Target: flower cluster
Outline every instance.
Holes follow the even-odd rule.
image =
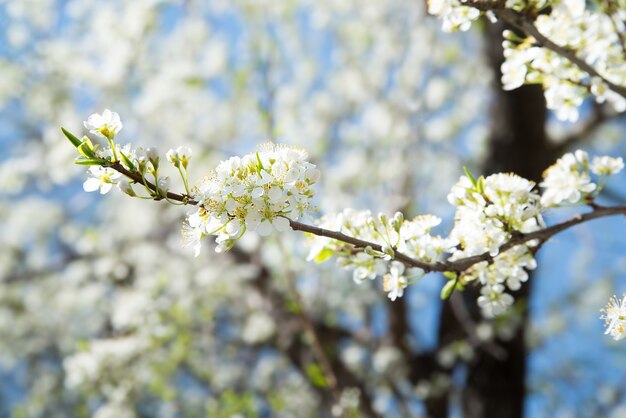
[[[541,204],[545,207],[557,206],[563,203],[577,203],[597,189],[597,185],[591,181],[590,172],[600,176],[606,176],[616,174],[622,170],[624,166],[623,159],[604,156],[594,158],[590,165],[588,154],[580,149],[573,153],[568,153],[558,159],[556,163],[547,169],[543,173],[544,180],[540,185],[545,189],[541,198]]]
[[[478,9],[465,5],[464,6],[460,0],[428,0],[428,12],[433,15],[440,17],[443,21],[442,26],[442,30],[446,32],[450,32],[458,30],[464,31],[468,30],[473,22],[479,18],[481,14]]]
[[[493,263],[481,262],[471,267],[463,276],[464,281],[478,280],[481,285],[481,295],[478,299],[478,303],[485,317],[494,317],[506,311],[514,302],[514,298],[506,292],[507,288],[513,291],[520,289],[522,283],[528,280],[527,270],[534,270],[537,264],[531,249],[525,245],[518,245],[500,254],[494,258]]]
[[[356,283],[383,276],[383,287],[392,301],[402,296],[412,277],[425,271],[442,271],[450,280],[441,291],[444,299],[456,290],[474,282],[481,286],[481,295],[477,302],[486,317],[493,317],[505,311],[515,301],[510,292],[518,290],[528,279],[528,271],[536,268],[535,253],[540,241],[535,239],[511,246],[511,240],[518,236],[535,232],[545,227],[542,216],[544,210],[564,204],[591,202],[602,186],[591,181],[591,174],[602,177],[619,173],[625,165],[622,158],[597,156],[590,160],[586,152],[579,150],[565,155],[544,172],[543,195],[537,193],[534,182],[511,173],[500,173],[475,179],[467,169],[450,191],[447,199],[456,209],[453,228],[447,237],[431,234],[431,229],[439,225],[442,219],[432,215],[422,215],[407,221],[399,211],[392,217],[347,209],[338,214],[324,217],[317,224],[327,232],[316,232],[308,258],[318,263],[337,255],[338,264],[351,271]],[[83,184],[86,191],[108,192],[115,183],[126,194],[137,197],[132,183],[142,183],[151,198],[158,200],[165,199],[176,204],[194,204],[197,209],[187,217],[183,225],[184,244],[193,247],[197,257],[201,248],[201,239],[209,235],[216,235],[217,252],[228,251],[248,229],[267,236],[274,230],[284,231],[312,208],[313,186],[321,175],[304,150],[271,143],[264,144],[257,152],[223,161],[190,192],[187,181],[187,170],[192,150],[183,146],[168,151],[167,158],[180,173],[186,190],[185,194],[169,193],[169,177],[159,177],[159,152],[154,148],[135,148],[115,144],[115,135],[122,128],[118,114],[107,110],[101,115],[91,115],[85,124],[93,133],[106,138],[111,146],[102,150],[85,136],[81,141],[65,130],[65,134],[81,154],[76,163],[90,165],[90,178]],[[626,298],[620,305],[613,300],[606,311],[609,333],[620,336],[624,333],[623,314]],[[472,257],[479,257],[470,265],[462,262]],[[148,173],[155,183],[147,182]]]
[[[198,203],[198,210],[187,217],[183,233],[186,243],[195,247],[197,256],[200,246],[199,240],[206,235],[216,235],[218,245],[215,251],[219,252],[230,249],[246,230],[253,230],[262,235],[269,235],[273,229],[283,231],[289,228],[289,219],[296,220],[306,212],[312,209],[311,200],[315,194],[311,187],[320,177],[320,171],[307,160],[307,153],[300,149],[269,143],[262,146],[258,152],[246,155],[242,158],[233,157],[220,163],[196,188],[193,194]]]
[[[605,320],[606,329],[605,334],[610,335],[613,339],[618,340],[626,338],[626,295],[625,293],[620,301],[616,296],[612,297],[606,307],[602,310],[603,314],[600,318]]]
[[[619,32],[624,30],[623,19],[612,10],[586,9],[584,0],[569,0],[541,1],[531,4],[515,0],[507,0],[505,7],[526,14],[530,12],[529,7],[533,7],[538,15],[533,23],[538,32],[560,48],[574,52],[576,57],[594,69],[592,75],[558,51],[547,48],[531,36],[521,37],[509,30],[504,31],[504,49],[505,61],[502,66],[502,82],[505,90],[512,90],[524,84],[542,84],[548,108],[554,110],[560,120],[576,121],[580,115],[578,110],[586,96],[591,93],[598,103],[608,102],[618,112],[626,111],[626,98],[611,89],[609,83],[620,86],[626,85],[626,73],[624,69],[624,52]],[[429,0],[429,12],[441,18],[443,31],[467,30],[490,2],[475,4],[458,0]],[[493,11],[487,11],[488,16],[493,19]],[[541,13],[549,6],[550,13]]]
[[[101,194],[107,194],[115,183],[123,193],[134,197],[138,196],[133,187],[133,183],[141,183],[150,198],[166,199],[170,184],[169,176],[159,176],[160,155],[158,150],[153,147],[132,149],[131,144],[121,146],[115,142],[115,137],[123,127],[119,114],[106,108],[102,114],[95,113],[89,116],[83,125],[97,138],[105,138],[108,142],[108,147],[103,147],[99,144],[94,144],[89,137],[77,138],[66,130],[62,131],[73,144],[81,155],[76,160],[77,164],[90,166],[88,170],[89,177],[83,184],[84,190],[88,192],[99,190]],[[191,156],[191,148],[182,146],[174,150],[169,150],[166,155],[168,160],[178,169],[183,181],[188,196],[189,190],[187,179],[187,169]],[[115,163],[137,177],[132,178],[124,177],[119,170],[112,168]],[[155,183],[149,182],[146,175],[150,175]]]
[[[543,226],[543,221],[540,214],[539,195],[533,191],[535,183],[514,174],[501,173],[474,180],[468,172],[468,176],[462,176],[448,196],[448,201],[456,207],[455,224],[450,237],[459,244],[459,248],[454,252],[451,258],[455,259],[482,254],[488,252],[493,256],[498,255],[499,248],[512,237],[513,233],[526,233],[535,231]]]
[[[587,94],[591,92],[599,103],[609,102],[618,113],[626,110],[626,99],[610,89],[604,80],[623,86],[626,79],[622,66],[615,64],[623,61],[623,51],[612,21],[613,17],[601,11],[586,10],[584,0],[553,1],[551,13],[538,16],[535,25],[540,33],[560,46],[575,51],[577,56],[592,66],[602,77],[592,76],[566,58],[553,51],[540,47],[532,37],[521,39],[511,31],[506,31],[504,44],[506,61],[502,67],[504,89],[515,89],[525,82],[543,84],[548,108],[555,110],[559,119],[573,121],[578,120],[578,109]]]
[[[390,218],[383,214],[373,217],[370,211],[355,211],[350,208],[336,215],[326,216],[318,223],[320,227],[337,231],[381,246],[381,251],[376,251],[370,247],[355,253],[351,244],[325,237],[314,237],[308,259],[321,262],[334,255],[338,255],[338,264],[353,271],[353,278],[356,283],[360,283],[367,279],[374,279],[378,276],[384,276],[383,287],[392,301],[401,296],[409,283],[409,277],[415,270],[407,271],[402,263],[392,260],[396,251],[403,253],[423,262],[431,263],[441,260],[444,253],[449,252],[450,242],[443,237],[430,235],[430,230],[441,222],[441,219],[431,215],[418,216],[412,220],[404,220],[404,216],[399,212]]]
[[[533,242],[515,247],[501,254],[500,247],[510,240],[515,233],[528,233],[538,230],[544,226],[539,203],[540,197],[534,190],[535,183],[516,175],[500,173],[475,180],[468,171],[452,189],[448,197],[449,202],[456,207],[455,224],[449,236],[457,246],[450,259],[455,260],[488,253],[494,258],[492,263],[483,262],[476,264],[461,275],[463,284],[477,279],[482,286],[479,304],[486,316],[495,316],[514,302],[512,296],[506,293],[506,288],[513,290],[519,289],[520,283],[526,281],[528,276],[524,268],[533,269],[536,265],[531,249]]]

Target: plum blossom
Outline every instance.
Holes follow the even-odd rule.
[[[258,152],[246,155],[242,158],[233,157],[220,163],[197,187],[194,192],[194,198],[199,201],[198,211],[188,217],[188,223],[205,235],[217,235],[218,251],[226,251],[248,230],[255,231],[261,235],[268,235],[274,230],[283,231],[289,228],[289,219],[296,220],[312,208],[311,200],[315,194],[311,187],[319,178],[319,170],[312,164],[307,161],[307,153],[303,150],[269,143],[262,146]],[[188,150],[182,148],[171,154],[172,158],[188,158]]]
[[[443,32],[450,32],[458,30],[467,31],[471,26],[472,22],[480,17],[480,11],[475,8],[464,5],[459,0],[428,0],[428,12],[433,15],[440,17],[443,21],[442,28]]]
[[[340,241],[317,236],[311,240],[308,259],[321,262],[334,255],[337,255],[337,264],[353,272],[353,279],[358,285],[367,279],[373,280],[377,277],[383,277],[383,287],[392,301],[403,296],[403,289],[409,284],[406,268],[403,264],[391,259],[389,249],[398,251],[425,262],[434,262],[442,260],[444,255],[454,244],[444,237],[430,234],[430,230],[441,222],[441,218],[431,215],[420,215],[411,220],[405,220],[403,215],[399,212],[392,217],[381,214],[373,217],[370,211],[356,211],[352,209],[346,209],[339,214],[327,215],[318,222],[320,227],[333,230],[377,244],[389,252],[374,251],[370,247],[353,255],[350,245]]]
[[[604,313],[600,318],[605,320],[605,324],[606,328],[605,335],[610,335],[615,340],[620,340],[626,338],[626,294],[624,294],[621,300],[614,296],[609,300],[609,302],[605,308],[600,311]]]
[[[184,168],[187,168],[189,161],[191,157],[191,148],[187,146],[180,146],[175,149],[170,149],[166,154],[167,159],[176,167],[181,166]]]
[[[589,168],[592,172],[597,175],[613,175],[619,173],[624,167],[624,163],[622,157],[615,158],[607,156],[603,156],[599,157],[597,156],[593,158]]]
[[[91,114],[85,122],[84,120],[84,126],[92,133],[100,137],[112,140],[115,136],[123,127],[122,123],[118,114],[107,109],[105,109],[101,115],[97,113]]]
[[[116,184],[121,175],[120,173],[110,168],[99,166],[91,166],[88,171],[89,177],[83,184],[83,189],[88,192],[99,190],[101,195],[109,192],[114,184]]]
[[[450,258],[455,259],[482,254],[487,252],[494,256],[498,254],[500,247],[512,237],[512,231],[525,233],[537,230],[544,224],[540,213],[539,196],[534,190],[534,183],[515,174],[499,173],[472,182],[466,175],[461,177],[448,196],[448,201],[457,207],[455,215],[455,225],[449,237],[460,245]]]
[[[481,289],[481,295],[478,299],[478,304],[482,311],[484,316],[489,317],[494,317],[499,315],[506,311],[514,302],[514,298],[509,294],[504,291],[504,286],[501,284],[485,285]]]
[[[384,277],[384,283],[383,285],[384,289],[388,294],[388,296],[391,301],[395,301],[399,297],[403,296],[404,289],[407,285],[407,279],[403,275],[405,267],[401,262],[393,261],[390,266],[389,271]]]
[[[588,154],[583,151],[579,150],[574,153],[568,153],[558,159],[556,163],[547,169],[543,173],[544,181],[539,185],[545,189],[541,198],[541,204],[546,207],[557,206],[563,202],[572,203],[576,203],[580,201],[582,197],[592,192],[596,189],[596,184],[592,182],[588,174]]]

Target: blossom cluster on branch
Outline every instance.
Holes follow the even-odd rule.
[[[185,245],[191,245],[198,257],[202,237],[216,235],[217,252],[227,251],[248,231],[256,231],[260,236],[293,228],[313,235],[308,259],[319,263],[336,255],[339,266],[352,270],[355,283],[383,276],[383,287],[392,301],[401,296],[413,277],[432,271],[442,271],[448,280],[441,293],[444,298],[474,282],[482,287],[478,303],[486,317],[498,316],[514,303],[511,291],[518,290],[528,278],[527,271],[536,268],[535,253],[550,236],[576,223],[562,224],[562,228],[546,229],[542,214],[550,208],[581,203],[597,207],[594,200],[607,176],[620,172],[624,166],[623,159],[603,156],[592,159],[582,150],[566,154],[545,171],[540,193],[535,183],[512,173],[502,173],[476,178],[467,170],[451,190],[447,200],[456,208],[453,228],[448,236],[432,235],[430,230],[441,223],[441,218],[426,214],[408,220],[399,212],[392,216],[348,209],[338,214],[325,216],[312,227],[297,221],[313,209],[314,185],[320,177],[319,169],[307,160],[307,151],[272,143],[264,144],[257,152],[223,161],[194,188],[188,187],[187,170],[192,151],[184,146],[168,151],[167,158],[181,175],[186,191],[180,195],[169,191],[169,178],[159,176],[159,155],[155,148],[132,149],[130,145],[120,147],[114,140],[122,126],[118,114],[106,110],[102,115],[94,114],[84,123],[93,135],[107,140],[108,147],[103,148],[86,137],[80,140],[68,131],[62,130],[80,154],[75,163],[91,166],[84,190],[105,193],[115,184],[127,195],[196,206],[196,210],[187,216],[183,228]],[[607,309],[608,331],[615,337],[623,337],[623,317],[613,313],[623,308]],[[133,188],[135,184],[145,189],[145,196],[138,196]],[[595,217],[622,213],[616,210]]]
[[[502,65],[502,82],[505,90],[515,89],[524,84],[542,84],[548,108],[554,110],[560,120],[576,121],[579,116],[579,109],[587,95],[592,94],[598,103],[608,102],[616,112],[626,111],[626,49],[624,38],[626,10],[616,2],[611,1],[587,5],[585,0],[545,0],[534,2],[527,2],[515,0],[502,1],[462,0],[429,0],[429,12],[441,18],[443,31],[466,30],[484,13],[492,20],[501,19],[516,30],[505,30],[503,42],[505,61]]]

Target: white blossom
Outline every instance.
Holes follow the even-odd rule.
[[[121,176],[120,173],[110,168],[99,166],[91,166],[88,171],[89,177],[83,184],[83,189],[88,192],[99,190],[101,195],[109,192],[113,186]]]
[[[592,172],[597,175],[613,175],[619,173],[624,167],[624,163],[622,157],[615,158],[607,156],[603,156],[599,157],[597,156],[593,158],[589,168]]]
[[[383,284],[385,292],[387,292],[390,300],[395,301],[398,297],[402,297],[404,290],[408,284],[406,279],[403,275],[405,268],[403,264],[397,261],[393,261],[389,269],[389,273],[385,274],[384,279],[384,284]]]
[[[539,185],[545,189],[541,197],[541,204],[546,207],[557,206],[563,202],[572,203],[576,203],[580,201],[582,197],[592,192],[596,189],[596,185],[592,182],[588,174],[588,157],[586,152],[579,150],[574,153],[569,153],[558,159],[556,163],[543,172],[544,181]]]
[[[199,210],[189,217],[195,219],[189,223],[195,223],[198,219],[202,234],[217,235],[218,251],[227,250],[247,230],[255,231],[262,235],[269,235],[273,230],[282,231],[289,229],[289,218],[295,220],[312,208],[311,201],[315,193],[311,187],[319,177],[319,172],[314,165],[306,161],[308,155],[304,150],[267,143],[258,152],[242,157],[233,157],[220,163],[215,170],[198,185],[194,194],[199,203]],[[181,150],[177,155],[188,155],[187,150]]]
[[[611,297],[606,307],[602,310],[603,314],[600,318],[605,320],[606,329],[605,334],[610,335],[615,340],[620,340],[626,338],[626,295],[625,293],[620,301],[616,296]]]
[[[119,116],[116,112],[113,112],[106,108],[102,114],[95,113],[89,116],[87,120],[84,122],[84,126],[92,133],[98,136],[109,139],[113,139],[117,133],[121,130],[123,126]]]

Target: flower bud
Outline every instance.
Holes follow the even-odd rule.
[[[180,146],[176,149],[176,153],[179,160],[183,167],[183,168],[187,169],[188,163],[191,157],[191,150],[192,149],[187,146]]]
[[[160,191],[161,195],[165,195],[169,189],[170,185],[170,179],[167,175],[166,177],[160,177],[158,180],[158,187]]]
[[[148,147],[145,151],[147,157],[154,167],[156,169],[158,168],[159,160],[159,156],[158,149],[155,147]]]
[[[179,157],[177,153],[174,149],[169,149],[166,154],[166,158],[176,167],[178,167],[180,163]]]
[[[368,247],[365,247],[364,252],[366,254],[375,257],[379,256],[379,253],[373,250],[374,249],[370,246],[366,246]]]
[[[382,248],[383,253],[392,258],[396,257],[395,256],[395,251],[391,247],[387,245],[383,245]]]
[[[136,196],[136,195],[129,180],[126,178],[122,178],[118,181],[117,185],[120,190],[121,191],[126,194],[127,194],[132,197]]]

